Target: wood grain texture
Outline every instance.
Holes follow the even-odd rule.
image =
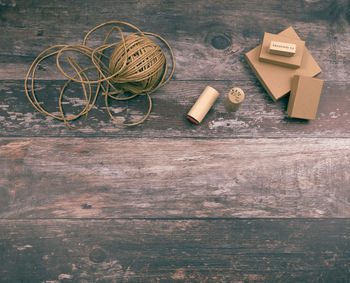
[[[350,281],[349,256],[350,245],[349,234],[350,221],[337,219],[323,220],[312,219],[298,220],[271,220],[239,219],[203,221],[193,220],[170,221],[134,220],[92,220],[88,221],[72,220],[0,221],[0,259],[2,263],[0,269],[1,282],[346,282]]]
[[[311,121],[288,118],[286,114],[288,98],[283,99],[277,103],[273,102],[258,84],[235,83],[231,81],[204,81],[200,82],[184,81],[172,81],[152,96],[154,105],[151,115],[147,121],[139,126],[128,128],[118,126],[108,116],[102,95],[98,100],[95,106],[90,112],[86,124],[80,129],[76,131],[69,130],[63,122],[52,119],[37,112],[27,100],[23,90],[22,82],[14,81],[0,82],[0,136],[58,136],[87,137],[91,136],[130,137],[181,137],[228,138],[243,137],[247,138],[266,137],[350,137],[349,109],[350,109],[349,83],[337,83],[325,82],[318,111],[317,120]],[[207,84],[220,91],[220,96],[202,123],[196,126],[188,122],[184,117]],[[126,103],[111,102],[112,112],[115,117],[129,121],[136,121],[144,115],[147,106],[144,98],[139,98],[133,101]],[[64,81],[41,81],[36,84],[39,99],[49,111],[59,114],[58,102],[58,91]],[[85,105],[80,87],[74,86],[67,92],[64,106],[67,113],[78,113]],[[234,113],[227,111],[224,106],[227,93],[234,86],[240,87],[246,92],[246,97],[239,110]]]
[[[0,136],[94,136],[139,137],[322,137],[349,137],[349,86],[350,65],[349,58],[350,30],[347,16],[350,6],[343,1],[284,1],[283,5],[278,1],[238,1],[218,4],[214,1],[190,1],[165,2],[161,1],[129,1],[125,2],[103,1],[75,1],[71,3],[31,1],[30,5],[27,1],[3,1],[0,12],[0,24],[2,31],[0,38]],[[85,127],[77,132],[70,132],[62,123],[54,121],[35,112],[24,97],[22,80],[31,62],[43,48],[59,43],[77,43],[90,28],[104,21],[116,19],[116,10],[120,20],[127,20],[146,30],[158,33],[166,37],[174,48],[177,68],[174,79],[153,96],[155,105],[150,119],[147,123],[131,129],[116,127],[108,117],[102,99],[98,103]],[[325,81],[317,122],[290,119],[286,117],[287,98],[274,105],[244,60],[244,53],[256,46],[260,42],[264,31],[277,32],[292,24],[324,71],[321,76]],[[193,128],[183,117],[207,84],[219,89],[221,97],[202,125]],[[56,80],[62,78],[54,68],[54,61],[42,66],[38,73],[39,82],[37,88],[44,104],[49,110],[57,112],[57,93],[63,82]],[[235,86],[240,87],[247,93],[247,99],[237,114],[227,113],[223,106],[227,91]],[[145,113],[142,99],[130,104],[115,104],[112,112],[135,121]],[[79,89],[73,88],[67,95],[67,107],[73,104],[75,111],[84,104]],[[98,35],[91,44],[98,44]]]
[[[45,138],[2,138],[0,142],[0,190],[1,194],[0,217],[6,218],[122,218],[234,217],[350,217],[350,193],[348,187],[350,180],[350,139],[217,139],[213,140],[197,139],[115,139],[97,138],[93,139]]]
[[[106,0],[46,1],[0,0],[0,282],[41,282],[50,283],[75,282],[349,282],[350,196],[350,129],[349,116],[350,96],[350,2],[346,0],[193,1],[179,0],[114,1]],[[110,122],[101,97],[89,115],[87,123],[81,130],[70,132],[64,124],[37,113],[24,97],[23,80],[28,67],[40,51],[54,44],[78,44],[90,28],[109,20],[123,20],[134,24],[143,30],[163,35],[175,50],[176,72],[171,82],[153,95],[154,107],[150,117],[144,124],[131,128],[121,128]],[[276,103],[272,102],[245,61],[244,54],[260,43],[264,32],[277,33],[289,26],[293,26],[323,70],[321,76],[325,81],[317,120],[311,122],[286,118],[287,98]],[[57,95],[63,79],[51,61],[39,67],[36,87],[40,99],[49,111],[57,112]],[[221,96],[200,126],[194,126],[183,118],[206,85],[219,89]],[[146,109],[141,98],[132,102],[111,105],[113,113],[130,121],[140,118]],[[246,99],[237,113],[228,113],[224,107],[226,94],[233,86],[245,90]],[[83,104],[79,87],[74,86],[66,92],[64,107],[67,113],[76,113]],[[94,46],[100,44],[105,30],[88,43]]]
[[[349,61],[350,28],[347,14],[350,9],[349,5],[342,0],[317,1],[263,1],[223,1],[219,3],[215,0],[207,1],[141,1],[103,1],[81,0],[70,3],[58,1],[43,2],[38,0],[29,2],[25,1],[4,0],[0,12],[0,23],[2,30],[0,37],[0,79],[23,79],[30,62],[44,49],[54,44],[72,44],[80,43],[85,33],[94,26],[109,20],[123,20],[131,22],[145,31],[150,31],[163,35],[169,41],[175,52],[177,67],[175,79],[182,80],[231,80],[255,82],[255,77],[245,63],[243,57],[244,53],[258,45],[265,31],[276,33],[291,25],[295,28],[323,70],[323,78],[327,81],[347,81],[350,74]],[[43,75],[43,79],[57,79],[57,73],[47,72],[53,68],[46,67],[47,71]],[[92,45],[98,44],[103,36],[91,40]]]

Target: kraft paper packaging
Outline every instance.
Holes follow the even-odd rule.
[[[283,35],[277,35],[265,32],[264,34],[263,41],[261,47],[259,58],[260,61],[269,63],[282,66],[283,67],[295,69],[299,68],[301,66],[303,57],[305,52],[305,41],[300,40],[282,36]],[[276,55],[269,52],[270,46],[271,41],[278,41],[295,44],[296,46],[296,55],[289,57]]]
[[[316,119],[317,112],[320,98],[324,81],[322,79],[305,76],[295,76],[292,81],[291,92],[288,104],[287,115],[294,118],[307,119],[312,120]]]
[[[281,66],[259,61],[259,56],[261,48],[261,44],[245,54],[245,56],[247,61],[265,89],[274,101],[276,101],[281,98],[288,93],[291,89],[291,81],[294,75],[303,75],[312,77],[320,73],[321,69],[310,53],[306,47],[305,48],[301,66],[297,69],[286,68]],[[278,34],[280,35],[296,39],[300,39],[295,31],[291,26]]]

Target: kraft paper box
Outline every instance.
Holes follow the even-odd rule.
[[[304,54],[305,46],[305,41],[294,39],[279,35],[277,35],[265,32],[262,43],[259,58],[259,60],[265,62],[278,65],[289,68],[295,69],[301,67],[302,59]],[[275,41],[296,44],[296,52],[294,56],[288,57],[276,55],[269,52],[270,46],[271,41]]]
[[[305,48],[303,57],[302,62],[300,68],[296,69],[291,69],[268,63],[259,61],[259,57],[261,46],[261,44],[245,54],[246,59],[248,63],[251,67],[253,71],[265,89],[274,101],[276,101],[284,96],[290,92],[291,88],[291,82],[292,78],[296,75],[315,76],[321,72],[321,69],[310,53],[306,47]],[[300,39],[293,28],[291,26],[278,34],[280,35],[294,39]]]
[[[323,83],[324,82],[322,79],[309,77],[305,76],[295,76],[292,81],[291,92],[288,105],[287,111],[287,115],[294,118],[308,119],[312,120],[316,118],[317,111],[321,94]]]

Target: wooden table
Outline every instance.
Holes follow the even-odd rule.
[[[48,1],[0,0],[0,13],[0,282],[320,282],[350,282],[350,276],[350,40],[350,2],[345,0],[279,1],[101,1],[80,0],[72,1]],[[37,113],[24,96],[23,79],[30,64],[39,52],[54,44],[80,43],[85,33],[94,26],[108,20],[123,20],[134,24],[143,30],[163,35],[173,47],[176,59],[176,70],[173,80],[151,96],[155,105],[147,122],[132,128],[116,126],[108,117],[102,96],[97,101],[84,127],[76,131],[68,130],[65,124]],[[287,97],[276,103],[271,100],[245,61],[244,54],[260,43],[264,31],[277,33],[289,26],[293,26],[323,70],[321,76],[325,81],[317,121],[308,121],[286,118]],[[64,82],[55,70],[53,62],[42,65],[37,86],[41,100],[50,111],[57,111],[57,92]],[[203,123],[197,126],[190,124],[184,116],[206,85],[216,88],[221,95]],[[111,102],[113,114],[131,120],[142,116],[146,108],[140,98],[128,103]],[[228,113],[224,107],[225,95],[231,87],[240,87],[246,92],[246,99],[237,113]],[[84,103],[81,92],[73,89],[65,96],[69,106],[82,107]]]

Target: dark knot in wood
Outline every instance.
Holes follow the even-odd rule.
[[[221,35],[217,35],[212,38],[211,43],[214,48],[222,50],[225,49],[231,45],[231,39],[226,36],[227,35],[219,34]]]
[[[96,248],[92,250],[89,255],[89,259],[93,262],[98,263],[103,262],[106,258],[107,255],[106,254],[104,250],[100,248]]]

